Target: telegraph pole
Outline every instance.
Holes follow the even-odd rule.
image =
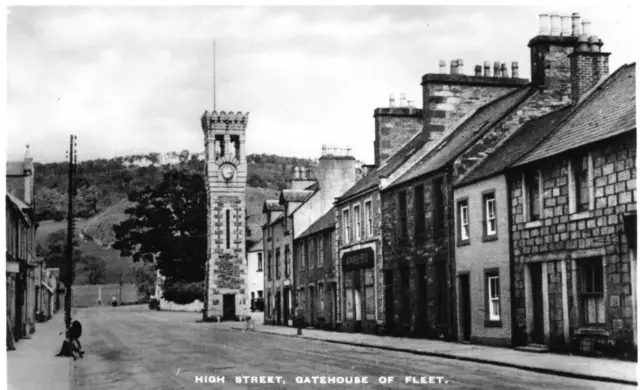
[[[77,162],[77,156],[75,151],[77,136],[70,135],[70,148],[68,154],[69,159],[68,178],[68,203],[67,226],[67,240],[66,253],[67,261],[66,265],[67,271],[67,276],[65,282],[66,291],[65,298],[65,328],[69,330],[71,323],[71,319],[72,285],[74,277],[73,246],[73,242],[75,226],[73,206],[76,191],[75,184],[75,178]]]

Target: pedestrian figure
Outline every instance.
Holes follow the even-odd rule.
[[[57,356],[68,357],[73,357],[75,361],[77,358],[76,354],[83,358],[84,351],[82,351],[82,347],[79,341],[79,339],[82,333],[82,327],[79,321],[74,320],[69,328],[66,333],[66,338],[63,342],[62,348],[61,349]]]
[[[295,310],[294,313],[294,318],[295,324],[297,328],[297,335],[302,335],[302,329],[304,326],[304,313],[303,309],[298,305],[300,304],[296,304]]]
[[[9,316],[7,314],[7,321],[6,344],[7,350],[12,351],[16,349],[15,346],[15,340],[14,340],[12,328]]]

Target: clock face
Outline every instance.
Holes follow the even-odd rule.
[[[220,172],[222,177],[227,181],[232,179],[235,173],[235,168],[230,164],[225,164],[220,167]]]

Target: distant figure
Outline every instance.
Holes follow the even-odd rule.
[[[15,343],[13,335],[12,327],[10,321],[9,316],[7,316],[6,327],[7,325],[6,338],[6,347],[8,351],[12,351],[16,349],[15,347]]]
[[[295,326],[297,327],[297,335],[302,335],[302,329],[304,326],[304,313],[303,309],[298,305],[300,304],[296,304],[294,315]]]
[[[118,306],[118,302],[115,296],[113,296],[111,302],[111,306],[115,307]]]

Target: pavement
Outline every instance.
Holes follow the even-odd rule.
[[[16,344],[16,350],[7,352],[7,373],[9,390],[72,390],[70,379],[73,371],[73,358],[55,357],[60,350],[65,335],[59,335],[64,329],[64,316],[63,311],[59,311],[53,318],[46,322],[36,324],[36,331],[32,334],[30,339],[21,339]]]
[[[76,361],[73,379],[75,388],[95,390],[106,389],[242,389],[256,387],[269,389],[350,388],[354,387],[384,389],[424,387],[427,379],[429,387],[452,389],[527,389],[531,388],[566,389],[626,389],[636,388],[629,385],[554,375],[504,366],[398,351],[388,348],[362,346],[365,335],[325,332],[322,340],[316,330],[305,330],[302,338],[291,336],[295,329],[264,326],[257,326],[258,331],[240,331],[232,329],[240,323],[202,323],[200,313],[158,312],[139,307],[95,308],[82,309],[76,316],[83,324],[82,342],[86,353],[85,358]],[[369,380],[366,385],[322,384],[322,378],[329,380],[333,378],[362,378]],[[391,346],[405,348],[401,339],[391,339]],[[592,369],[597,370],[598,361],[591,361]],[[383,378],[394,378],[393,382],[381,382]],[[410,339],[407,343],[418,344],[420,340]],[[329,338],[326,333],[342,339]],[[266,382],[246,383],[253,380]]]
[[[511,349],[435,340],[379,336],[356,333],[335,332],[312,329],[303,329],[303,336],[297,336],[297,329],[282,326],[265,325],[257,322],[250,325],[250,330],[270,334],[349,345],[374,348],[463,361],[481,363],[567,377],[623,384],[637,386],[637,363],[618,360],[559,354],[527,352]],[[236,330],[247,330],[247,325],[240,323],[226,322],[226,326]]]

